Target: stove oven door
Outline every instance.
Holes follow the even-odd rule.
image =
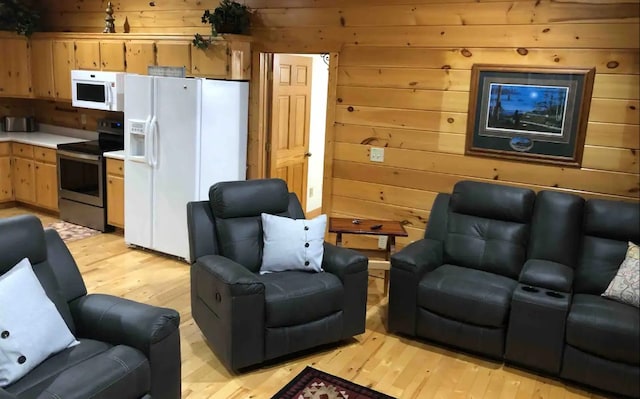
[[[104,207],[105,203],[104,176],[104,166],[103,157],[100,155],[89,154],[63,150],[57,150],[58,180],[59,198],[78,202],[99,207]]]

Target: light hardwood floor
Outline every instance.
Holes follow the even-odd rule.
[[[309,365],[399,398],[504,398],[531,399],[554,398],[603,398],[597,394],[522,370],[415,340],[387,334],[384,326],[386,315],[386,300],[382,295],[382,278],[371,277],[369,287],[366,332],[345,343],[287,359],[258,368],[241,375],[230,374],[214,356],[190,315],[189,266],[185,263],[149,252],[128,248],[120,234],[109,232],[67,244],[82,273],[89,292],[112,294],[155,305],[174,308],[181,313],[182,388],[183,398],[194,399],[199,398],[268,399],[305,367]],[[0,218],[34,211],[19,208],[0,209]],[[48,215],[37,213],[45,225],[57,219]]]

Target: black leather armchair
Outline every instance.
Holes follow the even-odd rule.
[[[365,326],[367,287],[367,258],[355,251],[325,243],[322,267],[326,272],[316,273],[289,271],[260,275],[263,245],[261,212],[298,219],[305,217],[295,193],[289,193],[285,182],[280,178],[218,183],[211,187],[208,201],[191,202],[187,205],[191,266],[191,289],[192,315],[221,362],[229,369],[234,371],[288,354],[323,344],[336,342],[364,332]]]
[[[67,325],[80,344],[53,355],[19,380],[0,390],[0,398],[57,398],[72,399],[97,398],[144,399],[157,398],[175,399],[181,396],[181,365],[179,335],[179,315],[175,310],[151,306],[108,295],[92,294],[88,295],[81,275],[74,260],[56,231],[44,230],[39,219],[31,215],[24,215],[0,220],[0,273],[4,273],[25,257],[29,259],[38,278],[49,297],[60,312]]]
[[[518,284],[518,279],[525,260],[536,193],[530,190],[485,183],[463,181],[456,184],[452,194],[438,194],[432,208],[424,238],[409,245],[391,257],[388,329],[392,331],[425,338],[455,346],[491,357],[502,359],[512,295]]]

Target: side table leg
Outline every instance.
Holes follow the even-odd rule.
[[[391,254],[395,252],[395,236],[389,235],[388,237],[386,250],[385,259],[390,262],[390,258]],[[385,270],[384,275],[384,287],[383,294],[386,296],[388,292],[390,276],[390,269],[389,270]],[[390,263],[389,266],[390,267]]]
[[[336,246],[341,247],[342,245],[342,234],[343,233],[339,232],[337,233],[336,234]]]

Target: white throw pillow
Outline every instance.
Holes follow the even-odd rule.
[[[640,307],[640,251],[639,246],[629,241],[625,259],[620,266],[618,271],[603,294],[602,296],[610,298],[614,300],[632,305],[636,307]]]
[[[264,244],[262,262],[260,274],[291,270],[297,270],[315,272],[322,272],[322,263],[324,251],[324,238],[327,219],[325,214],[310,220],[302,219],[294,219],[262,213],[263,238]]]
[[[47,296],[42,286],[36,276],[28,259],[26,257],[10,270],[0,277],[0,387],[4,387],[18,380],[50,356],[68,347],[78,344],[54,304]]]

